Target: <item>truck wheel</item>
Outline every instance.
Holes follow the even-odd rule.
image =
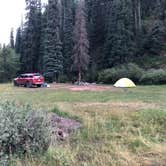
[[[26,82],[25,86],[28,88],[31,88],[32,86],[30,82]]]
[[[13,85],[15,86],[19,86],[17,82],[15,81],[13,81]]]

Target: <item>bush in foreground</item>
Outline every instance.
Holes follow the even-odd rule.
[[[0,164],[2,164],[2,162],[7,162],[9,161],[11,157],[15,156],[16,157],[24,157],[24,155],[33,155],[37,153],[41,153],[46,151],[48,148],[49,142],[48,135],[48,131],[45,124],[44,115],[38,112],[38,111],[33,112],[35,111],[29,106],[19,106],[13,102],[14,103],[7,102],[3,102],[5,103],[0,103],[0,160]]]

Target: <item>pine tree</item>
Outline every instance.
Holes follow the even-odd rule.
[[[1,63],[2,69],[2,73],[1,78],[2,76],[2,81],[4,82],[8,80],[8,76],[7,73],[8,75],[7,70],[7,57],[9,53],[7,48],[5,44],[4,43],[2,50],[2,65]]]
[[[80,82],[82,78],[83,71],[86,71],[88,67],[89,61],[89,44],[87,32],[86,25],[85,7],[85,3],[84,0],[82,0],[77,2],[76,13],[75,18],[74,35],[74,49],[73,62],[73,66],[78,74],[78,82]]]
[[[0,82],[4,82],[11,81],[16,74],[19,69],[19,56],[17,55],[16,54],[14,50],[9,46],[6,46],[4,44],[2,50],[0,50]]]
[[[44,65],[44,74],[46,78],[49,82],[58,81],[58,78],[61,73],[62,73],[63,69],[63,63],[62,48],[62,44],[60,38],[60,15],[58,5],[58,0],[50,0],[48,1],[47,16],[47,20],[46,37],[45,48]]]
[[[91,43],[91,49],[93,50],[99,47],[104,43],[105,39],[105,34],[106,26],[105,28],[106,22],[106,12],[107,1],[95,0],[90,0],[92,1],[88,1],[87,3],[89,18],[88,22],[89,26],[90,39]]]
[[[44,59],[46,48],[45,50],[46,44],[46,38],[47,22],[47,7],[49,6],[45,6],[45,8],[41,18],[41,33],[40,40],[41,38],[40,43],[40,54],[38,62],[39,68],[39,72],[44,73]]]
[[[64,73],[69,77],[70,77],[72,60],[73,48],[73,32],[74,18],[74,14],[73,16],[74,10],[73,12],[74,5],[74,1],[72,0],[63,0],[63,48],[64,64]]]
[[[109,19],[109,26],[105,48],[105,67],[107,68],[111,67],[115,65],[121,64],[130,61],[134,54],[134,43],[133,38],[134,40],[134,35],[132,25],[132,10],[131,6],[132,6],[131,0],[113,0],[111,7]]]
[[[146,55],[162,55],[166,47],[166,11],[166,1],[164,0],[159,0],[149,1],[149,0],[145,3],[146,2],[142,1],[142,11],[143,19],[147,20],[144,22],[143,23],[143,34],[144,38],[142,40],[142,49],[140,50],[141,54]]]
[[[151,28],[151,29],[146,35],[143,41],[143,54],[146,55],[159,55],[162,50],[163,50],[166,45],[165,46],[166,38],[166,32],[162,26],[163,26],[162,24],[158,23],[154,24]]]
[[[20,26],[17,30],[15,44],[15,50],[17,54],[20,54],[21,52],[21,48],[22,38],[22,34]]]
[[[33,71],[38,72],[40,72],[40,62],[39,62],[41,58],[42,55],[40,54],[41,52],[40,53],[41,36],[42,36],[41,34],[42,30],[41,32],[42,28],[42,7],[41,0],[37,0],[36,7],[36,25],[35,29],[36,33],[35,42],[36,46],[34,48],[34,52],[35,52],[34,56]]]
[[[40,43],[41,27],[41,0],[26,0],[26,6],[27,14],[23,32],[24,32],[23,37],[24,37],[23,41],[23,45],[24,49],[22,57],[23,62],[22,63],[24,68],[22,70],[25,72],[38,72],[38,63],[40,47]]]
[[[110,10],[109,6],[110,0],[100,1],[102,0],[85,0],[86,4],[87,20],[87,26],[88,36],[90,43],[90,47],[89,51],[90,55],[89,76],[90,81],[96,81],[97,74],[97,70],[101,70],[102,68],[105,64],[103,64],[104,60],[104,46],[106,39],[108,25],[107,22],[108,17],[108,13]]]
[[[14,32],[12,27],[10,35],[10,46],[13,50],[14,48]]]

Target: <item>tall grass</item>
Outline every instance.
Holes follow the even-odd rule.
[[[25,161],[28,166],[50,166],[54,165],[61,166],[66,166],[70,165],[75,166],[102,166],[115,165],[123,166],[132,165],[132,166],[143,165],[147,166],[154,165],[165,165],[166,161],[166,131],[165,133],[166,123],[166,100],[165,96],[166,92],[166,86],[142,86],[124,91],[121,89],[115,89],[105,92],[71,92],[64,89],[58,90],[40,89],[42,90],[35,89],[29,90],[22,88],[19,89],[10,87],[9,85],[3,85],[3,89],[0,85],[1,97],[9,99],[14,99],[21,104],[27,102],[31,103],[35,107],[42,107],[64,117],[74,118],[79,117],[83,126],[83,127],[66,140],[49,149],[44,155],[37,158],[29,157]],[[18,159],[14,159],[13,164],[21,166],[22,162]]]
[[[165,157],[162,151],[154,150],[154,146],[158,145],[162,146],[165,143],[166,133],[164,132],[166,113],[165,111],[145,110],[141,112],[134,112],[127,114],[123,114],[123,118],[118,115],[112,114],[108,117],[101,117],[96,114],[91,116],[84,124],[84,128],[79,131],[72,136],[68,141],[64,142],[59,146],[51,148],[45,156],[38,159],[31,159],[26,162],[30,165],[50,165],[48,166],[55,165],[63,166],[72,165],[88,165],[92,166],[99,165],[146,165],[142,159],[142,158],[146,158],[150,164],[158,163],[160,165],[164,165]],[[146,157],[152,150],[156,157],[152,156]],[[161,145],[158,143],[162,143]]]

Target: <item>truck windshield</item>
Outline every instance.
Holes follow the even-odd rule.
[[[35,76],[41,76],[40,73],[36,73],[36,74],[33,75]]]

